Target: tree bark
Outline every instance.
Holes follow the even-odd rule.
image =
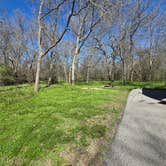
[[[125,64],[124,60],[122,60],[122,82],[124,86],[126,83],[126,77]]]
[[[115,75],[115,56],[112,57],[112,62],[111,75],[111,79],[114,83]]]
[[[69,73],[68,78],[68,82],[71,83],[71,68],[69,68]]]
[[[53,60],[51,58],[50,66],[49,75],[48,82],[48,86],[50,86],[53,82],[53,77],[52,79],[53,75]]]
[[[44,0],[41,0],[40,7],[39,7],[38,22],[38,54],[37,67],[36,76],[34,90],[36,92],[40,91],[39,90],[39,85],[40,73],[41,63],[42,57],[42,53],[41,38],[41,33],[42,29],[41,20],[42,9],[44,4]]]
[[[43,56],[47,55],[47,53],[51,50],[60,42],[67,31],[70,23],[71,18],[73,15],[75,3],[75,0],[72,1],[72,4],[71,11],[67,19],[66,24],[66,25],[63,31],[57,40],[50,46],[44,51],[42,51],[42,44],[41,40],[42,24],[41,19],[43,19],[45,15],[46,16],[49,12],[49,14],[53,11],[55,10],[50,10],[48,13],[43,16],[42,15],[42,9],[44,4],[44,0],[41,0],[39,9],[38,18],[38,55],[37,70],[36,75],[35,86],[34,88],[35,92],[38,92],[39,88],[39,84],[40,72],[40,67],[41,61]],[[59,4],[61,5],[64,3]],[[59,5],[58,9],[60,7]]]
[[[39,82],[40,74],[41,62],[41,58],[39,57],[37,61],[37,68],[35,82],[34,91],[37,92],[39,91]]]
[[[75,67],[76,55],[74,55],[72,63],[71,74],[71,82],[73,86],[75,83]]]
[[[67,70],[66,66],[68,65],[64,64],[63,63],[63,67],[65,76],[65,81],[67,84],[68,80],[67,74]]]
[[[75,52],[72,62],[71,75],[71,82],[73,86],[75,83],[75,71],[76,63],[79,53],[79,38],[78,36],[75,50]]]
[[[90,71],[90,66],[88,64],[87,69],[86,82],[87,83],[89,83],[89,79]]]

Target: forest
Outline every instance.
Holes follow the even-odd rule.
[[[13,15],[9,16],[8,12],[2,11],[0,18],[0,84],[5,85],[23,83],[35,83],[35,91],[39,91],[39,81],[47,82],[49,87],[49,85],[63,81],[73,84],[80,81],[99,80],[109,80],[112,82],[115,80],[121,80],[124,84],[128,81],[162,81],[166,80],[166,57],[165,53],[166,49],[166,14],[164,8],[164,1],[138,0],[131,1],[129,0],[123,1],[101,0],[42,0],[41,2],[33,1],[28,1],[30,8],[30,14],[24,13],[19,9],[15,10]]]

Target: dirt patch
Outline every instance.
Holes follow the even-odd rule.
[[[89,88],[91,87],[84,87],[86,88],[82,88],[80,89],[87,90],[103,90],[103,88],[96,88],[98,87],[94,88],[96,87],[92,88],[93,87]]]
[[[90,165],[90,162],[91,164],[93,160],[100,151],[102,146],[100,145],[104,145],[106,143],[104,138],[99,138],[101,139],[96,139],[91,142],[90,145],[85,148],[81,148],[71,147],[60,154],[62,158],[64,158],[66,165],[64,166],[86,166]],[[99,166],[98,164],[97,166]],[[102,163],[102,160],[101,161]]]
[[[97,138],[92,140],[91,141],[89,145],[85,147],[81,147],[71,146],[70,147],[65,149],[65,151],[61,153],[61,157],[65,160],[66,165],[64,166],[103,166],[105,165],[104,160],[104,155],[113,140],[119,124],[123,115],[124,109],[124,104],[116,105],[118,104],[113,105],[108,103],[104,105],[102,105],[103,109],[112,107],[110,108],[117,110],[121,110],[121,112],[119,116],[117,118],[117,114],[113,112],[108,114],[104,114],[95,116],[89,119],[84,124],[90,127],[94,125],[102,125],[108,127],[109,130],[106,133],[104,137]],[[96,89],[96,88],[86,88],[86,90]],[[98,91],[99,90],[103,90],[103,88],[97,88]],[[123,98],[121,99],[124,99],[124,95]],[[78,138],[79,140],[79,135]]]
[[[109,130],[104,137],[93,139],[88,146],[84,147],[77,147],[71,146],[65,149],[65,151],[61,152],[60,156],[64,159],[66,164],[65,166],[102,166],[104,165],[103,161],[102,152],[109,146],[110,142],[114,136],[116,131],[117,122],[115,122],[116,118],[113,116],[115,116],[112,112],[111,114],[107,114],[95,116],[92,118],[87,120],[86,123],[89,127],[93,126],[94,124],[98,125],[98,124],[107,126],[108,127],[113,129],[109,129]],[[112,125],[114,124],[115,126]]]
[[[104,89],[120,89],[120,87],[118,86],[103,86]]]
[[[100,87],[85,87],[80,89],[87,90],[98,90],[111,89],[120,89],[120,87],[118,86],[112,86],[114,87],[110,86],[104,86]]]

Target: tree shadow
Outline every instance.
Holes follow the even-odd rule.
[[[162,99],[166,98],[166,89],[155,89],[147,88],[143,88],[142,91],[143,94],[151,98],[158,100],[162,100]]]

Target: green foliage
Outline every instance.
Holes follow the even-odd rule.
[[[13,75],[12,77],[12,73],[10,69],[10,68],[4,65],[0,65],[0,85],[5,85],[14,83],[14,80],[15,82]]]

